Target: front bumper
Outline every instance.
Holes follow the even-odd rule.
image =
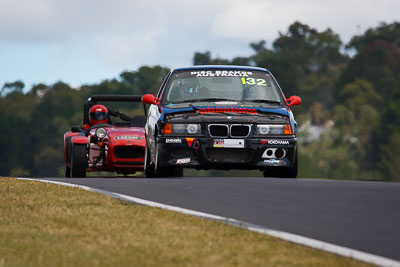
[[[175,137],[163,137],[157,137],[159,160],[159,164],[163,167],[171,166],[201,169],[258,169],[263,170],[269,167],[281,167],[288,168],[293,166],[297,147],[297,139],[295,136],[283,137],[274,137],[262,139],[258,138],[235,139],[231,138],[223,139],[199,137],[200,138]]]

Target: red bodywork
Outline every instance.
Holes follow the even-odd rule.
[[[144,170],[144,163],[146,143],[144,129],[146,122],[146,117],[143,115],[130,116],[97,103],[99,102],[121,102],[130,103],[141,102],[142,96],[128,95],[92,95],[84,105],[83,114],[83,127],[77,126],[71,127],[71,132],[64,133],[64,149],[65,177],[86,177],[86,172],[95,171],[107,171],[125,174],[133,173]],[[101,112],[98,117],[94,113]],[[144,105],[144,114],[146,114],[146,109]],[[99,120],[105,116],[105,120]],[[90,120],[96,117],[96,121]]]
[[[113,171],[125,173],[133,173],[137,171],[143,171],[144,167],[144,159],[146,143],[145,140],[145,132],[144,128],[138,127],[112,127],[108,128],[104,128],[107,130],[107,137],[103,139],[103,145],[105,148],[105,163],[102,159],[94,165],[95,160],[100,154],[100,148],[98,144],[90,142],[91,138],[96,139],[95,129],[91,130],[89,135],[87,136],[80,133],[68,132],[64,134],[64,162],[66,166],[70,167],[70,160],[67,156],[67,146],[73,144],[87,144],[89,148],[88,151],[88,166],[86,171]],[[70,141],[66,142],[69,137]]]

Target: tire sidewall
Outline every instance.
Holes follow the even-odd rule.
[[[87,151],[87,145],[81,144],[74,144],[72,145],[71,154],[71,162],[70,173],[70,177],[79,178],[77,177],[82,178],[86,177],[87,157],[86,155]]]
[[[151,152],[147,141],[146,142],[145,154],[144,165],[144,173],[146,177],[153,177],[155,176],[154,169],[154,164],[152,164],[151,159]],[[147,137],[146,139],[147,140]]]

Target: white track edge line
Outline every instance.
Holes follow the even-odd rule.
[[[114,198],[129,202],[168,210],[212,220],[223,222],[238,227],[244,228],[251,231],[275,237],[287,241],[321,250],[342,256],[355,259],[363,262],[370,263],[380,266],[396,267],[400,267],[400,261],[395,260],[380,256],[333,244],[326,242],[298,235],[272,229],[244,222],[234,219],[187,209],[138,198],[121,194],[77,184],[68,183],[50,180],[27,178],[18,178],[16,179],[24,180],[35,181],[79,188],[88,191],[104,194]]]

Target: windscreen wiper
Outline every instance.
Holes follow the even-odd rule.
[[[198,99],[191,99],[179,101],[173,102],[169,102],[172,104],[176,104],[192,102],[203,102],[210,101],[214,102],[219,101],[226,101],[241,102],[241,100],[230,99],[226,98],[200,98]]]
[[[175,104],[188,103],[193,102],[196,100],[194,99],[186,99],[188,100],[174,101],[170,101],[169,104]]]
[[[200,101],[214,101],[212,102],[217,101],[226,101],[241,102],[241,100],[234,99],[224,98],[217,98],[213,97],[215,98],[201,98],[197,100]]]
[[[250,99],[248,100],[244,100],[244,102],[250,102],[263,103],[274,104],[278,105],[282,102],[274,100],[260,99]]]

